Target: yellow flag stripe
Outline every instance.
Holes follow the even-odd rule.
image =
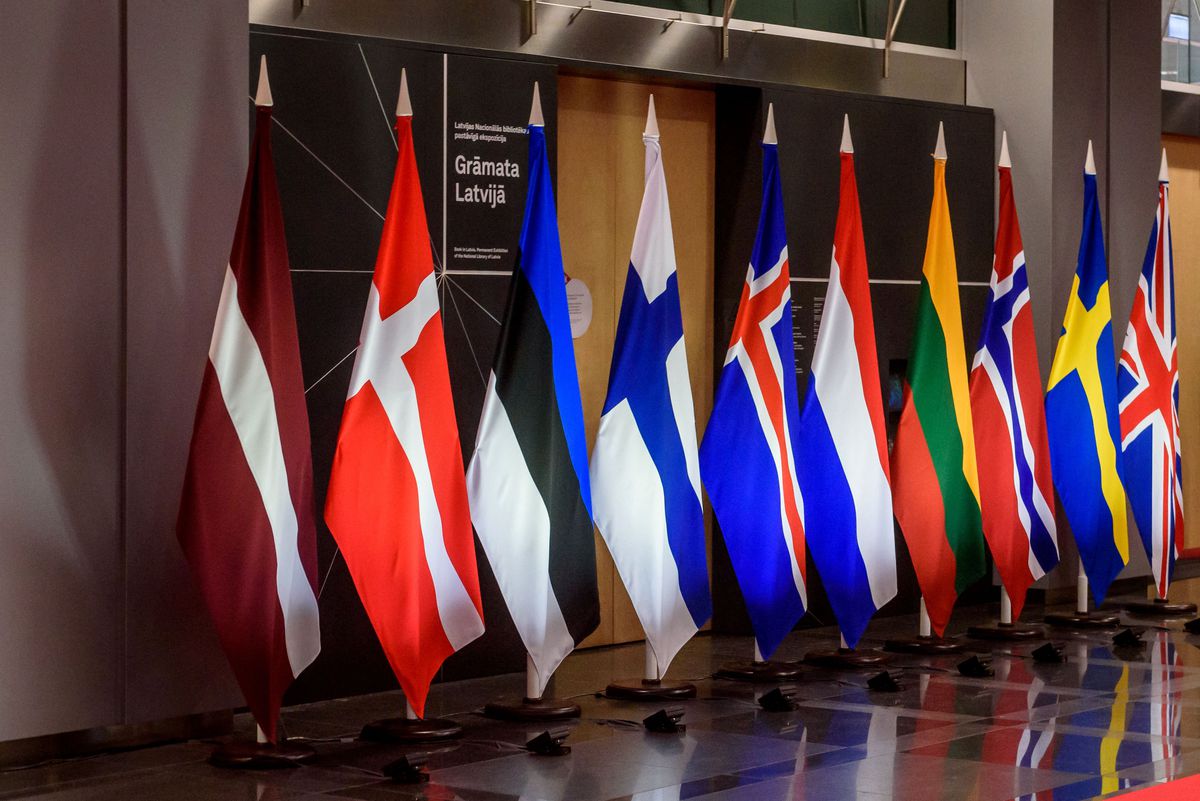
[[[1098,291],[1094,306],[1089,310],[1084,306],[1079,293],[1080,278],[1077,273],[1074,278],[1064,324],[1065,333],[1060,337],[1052,365],[1047,392],[1073,372],[1077,373],[1088,402],[1101,474],[1101,488],[1113,522],[1114,543],[1123,561],[1129,563],[1129,540],[1124,487],[1117,471],[1118,454],[1108,428],[1108,419],[1095,349],[1101,332],[1111,321],[1109,285],[1106,281]]]
[[[967,363],[963,334],[956,261],[945,183],[946,160],[934,159],[934,191],[923,270],[946,343],[946,359],[949,370],[950,386],[957,425],[963,446],[962,468],[964,477],[978,504],[979,496],[977,467],[967,374]]]

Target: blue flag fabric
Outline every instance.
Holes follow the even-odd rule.
[[[568,313],[563,266],[543,125],[529,125],[529,181],[520,246],[493,366],[487,385],[475,451],[466,475],[472,520],[517,629],[531,659],[539,695],[562,660],[599,624],[599,602],[583,414]],[[535,88],[535,119],[542,117]]]
[[[1128,562],[1129,552],[1125,490],[1122,483],[1115,352],[1112,328],[1107,265],[1098,203],[1096,174],[1091,164],[1089,144],[1089,168],[1084,177],[1084,214],[1078,261],[1068,305],[1049,378],[1046,399],[1047,425],[1053,478],[1077,544],[1095,603],[1101,604],[1111,583]]]
[[[591,471],[596,523],[612,554],[654,654],[656,678],[662,678],[677,652],[711,616],[712,606],[709,588],[695,421],[684,338],[668,197],[658,135],[645,134],[646,181],[618,323],[607,396],[592,456]]]
[[[763,201],[757,235],[729,345],[717,389],[714,407],[700,450],[700,471],[727,547],[762,656],[769,657],[804,614],[806,605],[806,558],[803,523],[803,509],[794,460],[798,445],[799,409],[795,369],[790,284],[777,144],[763,141]]]

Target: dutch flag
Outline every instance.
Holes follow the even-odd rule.
[[[896,559],[887,444],[867,266],[848,117],[844,118],[841,151],[840,199],[828,285],[804,408],[801,414],[797,468],[802,496],[821,500],[806,507],[805,525],[808,545],[848,647],[855,647],[873,614],[897,594]]]

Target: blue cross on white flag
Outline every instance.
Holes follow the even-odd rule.
[[[651,98],[645,134],[645,186],[618,323],[608,390],[590,466],[594,515],[645,631],[660,679],[676,653],[711,616],[695,420],[683,334],[673,239],[657,123]]]

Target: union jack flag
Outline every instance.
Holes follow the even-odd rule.
[[[795,371],[789,272],[778,155],[771,109],[763,142],[763,199],[758,231],[707,430],[700,449],[700,471],[734,567],[761,654],[768,657],[804,614],[806,602],[806,562],[802,503],[795,465],[799,419],[798,396]]]
[[[1118,372],[1119,405],[1126,490],[1132,504],[1135,519],[1152,568],[1159,597],[1165,600],[1184,529],[1178,402],[1179,387],[1173,265],[1168,195],[1167,162],[1164,150],[1160,175],[1157,211],[1133,305]]]

